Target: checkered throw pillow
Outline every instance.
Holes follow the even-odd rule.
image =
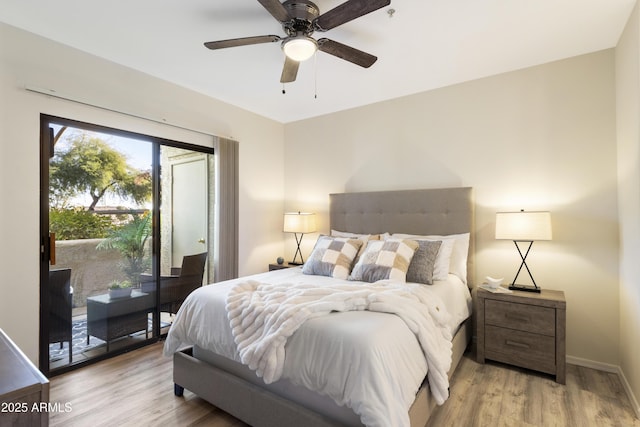
[[[412,240],[398,239],[390,239],[382,241],[369,241],[365,250],[354,267],[349,279],[352,280],[371,282],[388,279],[399,282],[406,282],[406,275],[411,261],[418,246],[417,242]]]
[[[349,275],[354,260],[362,243],[362,240],[349,238],[345,238],[324,236],[320,236],[317,241],[311,254],[305,263],[302,270],[303,274],[327,276],[342,279],[347,279]]]

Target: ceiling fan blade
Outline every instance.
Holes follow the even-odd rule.
[[[326,31],[336,27],[359,17],[377,10],[390,4],[391,0],[348,0],[318,17],[314,21],[314,27],[319,31]]]
[[[285,61],[282,73],[280,83],[289,83],[295,81],[296,79],[299,66],[299,62],[295,61],[291,59],[285,55]]]
[[[377,57],[362,51],[332,40],[324,38],[317,40],[319,50],[321,51],[335,56],[365,68],[368,68],[377,61]]]
[[[276,35],[266,35],[264,36],[260,36],[248,37],[232,39],[208,42],[204,43],[205,47],[206,47],[212,50],[241,46],[256,44],[276,42],[282,39]]]
[[[274,18],[280,22],[285,22],[291,19],[288,12],[279,0],[257,0]]]

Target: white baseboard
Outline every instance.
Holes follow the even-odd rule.
[[[632,406],[635,412],[638,419],[640,419],[640,405],[629,384],[624,373],[621,368],[618,368],[618,374]]]
[[[629,399],[631,405],[636,415],[636,417],[640,419],[640,404],[635,396],[625,375],[620,366],[603,363],[571,356],[567,356],[566,359],[567,363],[590,368],[606,372],[616,373],[619,377]]]
[[[566,356],[566,363],[581,366],[598,370],[606,372],[617,373],[620,371],[619,366],[600,362],[593,361],[588,359],[584,359],[572,356]]]

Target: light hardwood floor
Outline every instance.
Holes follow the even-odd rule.
[[[451,397],[442,407],[438,408],[427,425],[428,427],[447,426],[509,426],[598,426],[640,427],[640,421],[636,419],[617,376],[591,369],[568,365],[566,386],[555,383],[550,377],[498,364],[488,363],[482,366],[474,361],[471,353],[466,353],[451,382]],[[50,426],[185,426],[238,427],[246,425],[221,411],[186,390],[183,399],[173,396],[171,359],[162,357],[162,342],[117,357],[52,379],[50,395],[51,402],[70,405],[70,412],[51,413]]]

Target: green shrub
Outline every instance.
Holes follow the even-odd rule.
[[[123,257],[123,261],[121,267],[123,271],[132,283],[138,284],[140,279],[140,274],[148,270],[151,266],[151,259],[148,255],[147,242],[152,232],[152,214],[149,212],[142,215],[133,215],[133,218],[127,223],[121,226],[116,227],[108,233],[107,238],[98,244],[96,248],[100,250],[117,249]]]
[[[126,280],[122,281],[118,280],[114,280],[109,283],[108,288],[109,289],[123,289],[130,288],[132,287],[132,283],[130,281]]]
[[[80,208],[57,209],[50,209],[50,231],[56,234],[56,240],[68,240],[85,239],[102,238],[106,237],[113,226],[110,216],[98,215]]]

